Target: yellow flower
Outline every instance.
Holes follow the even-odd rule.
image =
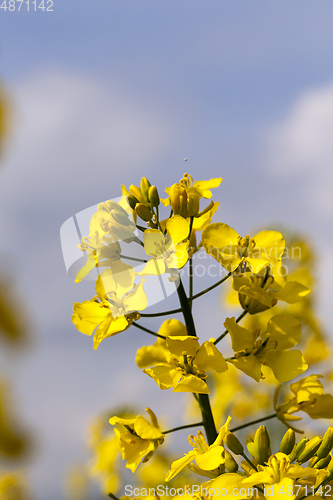
[[[276,231],[261,231],[255,236],[251,238],[247,235],[243,238],[233,229],[226,224],[222,223],[212,223],[202,232],[202,243],[207,253],[215,258],[224,267],[229,271],[234,271],[238,266],[246,261],[247,266],[256,274],[267,265],[281,258],[285,246],[285,242],[281,234]]]
[[[272,307],[280,300],[289,304],[293,304],[302,300],[310,292],[309,288],[296,281],[288,281],[281,287],[270,273],[265,271],[258,274],[248,272],[238,276],[233,276],[233,287],[238,293],[239,301],[242,307],[251,314],[256,314]]]
[[[173,319],[174,323],[169,324],[169,332],[166,341],[158,340],[153,346],[143,347],[138,350],[136,360],[138,366],[155,381],[162,390],[165,390],[173,387],[173,392],[183,392],[202,393],[209,394],[209,390],[205,380],[207,377],[206,373],[210,370],[214,370],[221,373],[227,370],[227,364],[222,355],[212,343],[207,341],[200,345],[196,337],[186,335],[186,327],[176,320]],[[180,328],[180,324],[184,328]]]
[[[164,442],[164,436],[160,429],[156,416],[150,408],[145,408],[150,418],[150,423],[140,415],[132,419],[127,419],[114,416],[109,421],[111,425],[120,424],[120,428],[115,428],[114,430],[118,440],[123,460],[127,460],[126,466],[134,473],[141,461],[146,462],[152,457],[158,446]]]
[[[207,477],[217,477],[220,473],[224,471],[224,467],[222,467],[225,462],[224,453],[223,441],[227,433],[231,417],[228,417],[226,423],[222,426],[216,439],[212,445],[208,446],[204,436],[201,431],[198,430],[197,437],[190,435],[188,439],[193,449],[183,457],[173,462],[169,471],[166,476],[165,481],[169,481],[173,478],[186,466],[194,472]],[[190,463],[195,461],[196,465]]]
[[[171,205],[174,214],[178,214],[185,218],[193,216],[194,217],[200,217],[199,205],[201,197],[209,200],[212,196],[211,189],[218,187],[222,181],[222,178],[214,178],[208,181],[197,181],[193,182],[192,176],[188,174],[184,174],[183,178],[177,183],[165,189],[166,193],[169,195],[167,199],[161,200],[164,206]],[[211,203],[210,208],[214,205]]]
[[[127,211],[123,207],[124,203],[109,200],[98,205],[98,210],[92,217],[90,223],[90,232],[88,237],[83,237],[79,246],[79,249],[87,253],[87,261],[83,268],[78,272],[76,277],[75,282],[79,282],[95,267],[107,267],[113,262],[120,259],[121,248],[118,241],[121,240],[129,243],[137,239],[134,233],[136,226],[129,218]]]
[[[296,498],[295,480],[301,479],[302,480],[307,479],[314,483],[317,479],[318,484],[327,476],[327,471],[314,469],[310,467],[303,467],[300,465],[291,463],[289,457],[283,453],[279,452],[271,456],[268,460],[267,466],[258,465],[258,471],[247,478],[243,479],[242,484],[247,487],[248,486],[262,485],[262,483],[266,486],[273,486],[273,488],[266,488],[267,493],[265,498],[270,498],[274,500],[283,500],[286,496],[292,500]]]
[[[183,267],[186,263],[188,259],[187,249],[190,241],[183,242],[188,238],[189,232],[189,223],[179,215],[175,215],[166,221],[166,236],[160,230],[154,229],[147,229],[143,235],[145,253],[153,258],[148,261],[141,272],[136,273],[140,276],[153,275],[160,275],[173,269],[178,269]]]
[[[74,303],[72,321],[80,332],[90,336],[95,331],[93,348],[96,349],[102,340],[118,333],[128,328],[138,316],[137,311],[145,309],[148,305],[148,301],[143,288],[144,281],[138,285],[134,284],[135,273],[132,267],[120,261],[112,263],[111,268],[104,271],[98,277],[95,288],[97,295],[93,299],[79,303]]]
[[[290,385],[290,389],[294,395],[284,403],[277,405],[278,397],[282,386],[278,387],[274,398],[275,408],[279,419],[287,425],[291,427],[288,421],[299,420],[302,418],[294,415],[293,414],[299,411],[305,411],[312,419],[326,418],[330,419],[333,418],[333,396],[330,394],[324,394],[324,388],[319,379],[323,375],[310,375]]]
[[[273,316],[268,322],[266,331],[260,335],[260,329],[257,329],[252,332],[238,325],[234,317],[226,319],[224,325],[230,334],[235,357],[228,360],[236,367],[257,381],[261,379],[261,365],[266,365],[271,368],[276,378],[281,382],[285,382],[295,377],[306,370],[307,365],[301,352],[297,350],[289,350],[299,342],[301,335],[301,325],[298,320],[289,315],[281,315]]]

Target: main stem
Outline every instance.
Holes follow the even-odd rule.
[[[217,432],[211,408],[208,394],[198,394],[198,400],[202,416],[203,425],[205,430],[208,442],[209,445],[213,444],[217,436]],[[179,278],[179,284],[177,288],[177,291],[185,322],[187,330],[188,335],[196,336],[195,326],[191,309],[190,304],[185,291],[184,287],[182,283],[181,278]]]

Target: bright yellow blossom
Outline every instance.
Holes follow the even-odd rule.
[[[281,383],[290,380],[306,370],[307,365],[301,352],[297,350],[289,350],[299,342],[301,335],[301,325],[294,317],[287,315],[276,315],[270,319],[267,325],[266,331],[260,334],[260,329],[257,329],[252,332],[237,324],[235,318],[226,318],[224,325],[229,332],[231,337],[233,350],[235,351],[235,356],[229,360],[236,367],[257,381],[261,379],[261,365],[266,365],[271,368],[275,376]]]
[[[251,314],[256,314],[274,306],[279,300],[289,304],[293,304],[300,301],[310,292],[309,288],[296,281],[288,281],[282,287],[274,278],[270,273],[265,271],[258,274],[248,272],[238,276],[234,276],[232,284],[234,289],[238,292],[239,300],[243,308]]]
[[[188,222],[177,214],[166,221],[166,236],[159,229],[147,229],[143,235],[145,253],[153,258],[148,261],[143,270],[136,274],[140,276],[153,275],[160,275],[173,269],[178,269],[183,267],[186,263],[188,259],[187,249],[189,245],[189,241],[183,241],[188,238],[190,226]]]
[[[167,474],[165,480],[168,481],[174,477],[186,466],[196,473],[210,478],[217,477],[224,469],[223,465],[225,462],[223,441],[227,433],[231,417],[228,417],[227,421],[220,429],[217,437],[212,445],[208,445],[202,432],[200,431],[197,432],[197,437],[190,435],[188,439],[193,449],[183,457],[175,461],[171,464],[171,468]],[[195,461],[196,465],[190,463]]]
[[[134,473],[141,461],[146,462],[152,457],[158,446],[164,442],[164,436],[161,431],[155,414],[150,408],[145,408],[150,418],[150,424],[144,417],[140,416],[130,419],[122,418],[114,416],[109,421],[111,425],[120,424],[120,428],[115,428],[114,430],[118,440],[123,460],[127,460],[126,466]]]
[[[285,242],[281,234],[276,231],[262,231],[251,238],[247,235],[243,238],[232,228],[226,224],[217,222],[209,225],[202,233],[202,244],[206,252],[217,260],[224,267],[229,271],[233,271],[246,261],[247,266],[256,274],[267,265],[281,258],[285,247]]]
[[[143,288],[143,282],[138,285],[134,284],[135,273],[132,267],[120,261],[113,263],[113,268],[103,271],[97,279],[95,288],[97,294],[93,299],[79,303],[74,303],[72,320],[78,330],[87,335],[91,335],[94,331],[94,349],[96,349],[102,340],[118,333],[128,328],[138,316],[137,311],[145,309],[148,305],[148,301]]]
[[[139,367],[156,382],[161,389],[165,390],[173,387],[173,392],[183,392],[202,393],[209,394],[209,390],[205,380],[207,377],[206,373],[210,370],[214,370],[221,373],[227,370],[227,364],[222,355],[214,345],[213,343],[207,341],[200,345],[196,337],[184,335],[182,330],[179,335],[173,335],[171,329],[169,335],[164,342],[159,339],[154,345],[140,348],[137,353],[136,361]],[[171,325],[171,328],[179,328],[178,322]]]
[[[325,418],[329,419],[333,418],[333,396],[330,394],[324,394],[324,388],[319,379],[323,375],[310,375],[290,385],[290,390],[295,395],[283,403],[277,406],[277,402],[281,386],[278,387],[275,396],[275,408],[277,412],[277,417],[283,422],[290,427],[289,421],[302,419],[301,418],[293,414],[299,411],[304,411],[313,419]]]

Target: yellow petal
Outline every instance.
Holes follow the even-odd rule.
[[[123,300],[123,307],[126,313],[143,310],[148,306],[148,299],[144,291],[144,286],[143,288],[144,280],[139,284],[134,286],[133,291],[126,294]]]
[[[302,327],[300,323],[297,319],[290,315],[280,314],[281,315],[276,315],[269,320],[265,334],[270,333],[270,338],[269,343],[276,343],[276,349],[281,351],[288,349],[297,345],[300,340]]]
[[[164,436],[158,429],[154,427],[143,417],[139,415],[139,416],[136,417],[134,424],[134,429],[137,435],[143,439],[153,440],[156,439],[160,439],[164,437]]]
[[[137,351],[136,360],[137,366],[141,369],[148,368],[156,365],[162,363],[167,363],[169,356],[169,350],[165,348],[164,340],[163,343],[158,341],[154,345],[150,346],[145,346],[141,348]]]
[[[192,374],[188,374],[183,376],[175,385],[173,392],[188,392],[202,394],[210,394],[207,384],[203,380]]]
[[[196,354],[194,363],[201,371],[206,372],[210,370],[214,370],[220,373],[227,371],[228,366],[221,353],[212,342],[205,341],[201,346]]]
[[[204,248],[207,253],[215,258],[223,266],[230,271],[234,271],[242,260],[240,257],[238,243],[239,236],[237,232],[226,224],[222,223],[212,223],[202,232],[202,243]]]
[[[95,332],[94,336],[93,347],[95,349],[97,349],[102,340],[109,337],[121,332],[128,328],[129,324],[128,320],[125,316],[121,316],[113,319],[110,313],[110,318],[106,321],[103,322]]]
[[[242,371],[247,375],[251,377],[259,383],[261,376],[261,368],[260,363],[256,356],[252,354],[245,357],[240,357],[236,359],[230,361],[236,368]]]
[[[179,473],[186,465],[192,461],[197,453],[196,451],[191,451],[183,457],[175,461],[171,464],[171,468],[168,472],[165,478],[165,481],[169,481]]]
[[[98,265],[98,261],[96,257],[96,253],[92,251],[88,253],[87,260],[86,264],[79,270],[77,274],[75,279],[75,283],[79,282],[86,277],[91,270]]]
[[[200,454],[196,454],[195,461],[200,468],[204,470],[211,470],[215,469],[225,462],[225,460],[222,455],[225,449],[221,446],[216,446],[210,448],[206,453]]]
[[[174,381],[175,375],[180,374],[173,367],[164,365],[159,365],[149,369],[145,369],[142,371],[155,380],[155,381],[162,390],[168,389],[174,386]]]
[[[261,254],[263,259],[276,260],[280,259],[283,253],[285,246],[285,241],[281,233],[277,231],[269,231],[265,230],[258,233],[254,238],[256,247],[261,249]]]
[[[235,352],[241,351],[247,349],[254,349],[254,338],[253,334],[243,327],[239,326],[236,322],[235,316],[231,318],[226,318],[224,325],[230,334],[232,343],[232,347]]]
[[[187,336],[187,331],[185,326],[183,323],[176,319],[170,319],[163,322],[158,332],[161,335],[166,337],[169,336]]]
[[[275,295],[275,297],[289,304],[293,304],[301,300],[310,293],[310,289],[302,284],[295,281],[291,281],[286,283],[284,287],[278,292]]]
[[[333,417],[333,396],[329,394],[324,394],[319,396],[316,401],[314,405],[308,405],[303,408],[309,415],[313,419],[323,418],[327,418],[332,419]]]
[[[306,363],[302,354],[299,350],[282,351],[274,350],[270,350],[258,356],[260,360],[261,359],[272,369],[275,376],[279,382],[286,382],[296,377],[300,374],[304,372],[308,367],[307,363]]]
[[[210,190],[211,189],[218,187],[221,183],[223,179],[221,178],[213,178],[207,181],[195,181],[193,185],[193,187],[198,189],[201,193],[203,197],[207,199],[211,198],[212,194]]]
[[[156,229],[148,229],[143,233],[144,245],[144,249],[146,254],[153,257],[157,257],[161,254],[160,249],[163,249],[165,245],[165,237],[162,232]]]
[[[189,225],[188,221],[179,215],[176,214],[166,221],[166,225],[167,233],[171,238],[174,245],[176,245],[188,237],[189,233]]]
[[[171,353],[177,356],[181,356],[184,351],[186,351],[187,355],[194,356],[199,349],[200,345],[196,337],[190,336],[178,336],[180,337],[173,336],[169,336],[166,340],[167,347]]]
[[[109,316],[111,316],[110,308],[101,306],[101,303],[94,300],[90,300],[79,303],[74,303],[73,310],[72,321],[78,330],[82,333],[87,335],[91,335],[100,323],[101,324]]]
[[[139,276],[146,276],[155,275],[159,276],[163,274],[165,271],[165,264],[163,259],[161,258],[158,259],[154,258],[149,260],[141,271],[136,273]]]

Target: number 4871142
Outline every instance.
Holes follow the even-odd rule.
[[[3,0],[0,6],[0,10],[1,9],[6,12],[7,10],[12,12],[15,11],[19,11],[23,10],[30,11],[40,11],[53,12],[53,0]]]

